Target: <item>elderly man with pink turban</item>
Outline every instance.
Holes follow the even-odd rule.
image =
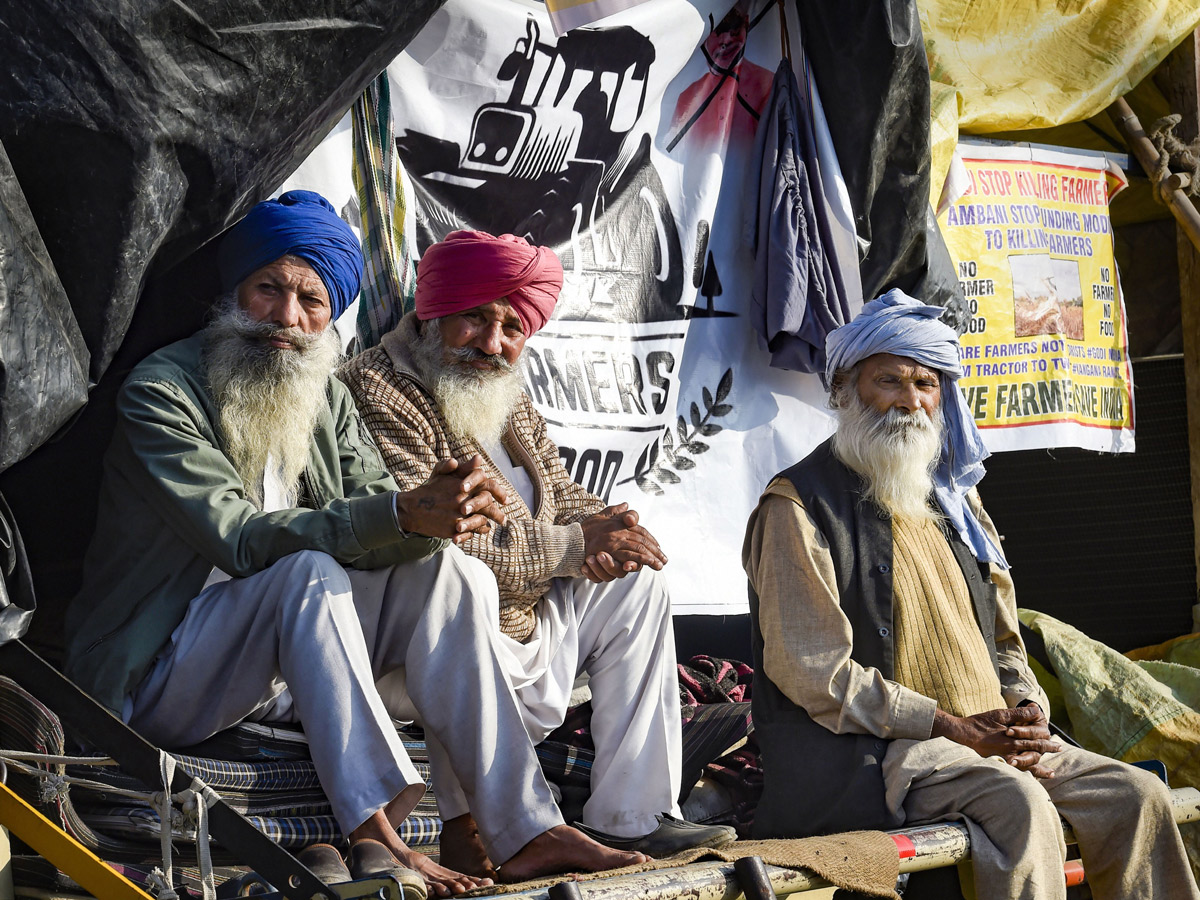
[[[541,417],[524,391],[518,364],[526,340],[548,322],[563,284],[563,269],[553,252],[513,236],[461,230],[429,248],[419,263],[415,307],[378,346],[356,358],[342,373],[391,473],[402,488],[419,485],[441,466],[481,467],[504,494],[504,523],[486,534],[465,531],[455,539],[496,588],[494,626],[501,656],[520,705],[530,741],[539,742],[562,723],[577,679],[589,676],[596,757],[591,776],[591,794],[576,827],[607,846],[659,855],[732,841],[733,829],[693,825],[678,818],[681,761],[677,682],[669,600],[659,571],[668,560],[628,505],[608,506],[570,479]],[[472,840],[476,810],[441,766],[434,785],[446,827],[442,842],[443,860],[470,873],[486,873],[488,858]],[[481,710],[486,730],[491,711]]]

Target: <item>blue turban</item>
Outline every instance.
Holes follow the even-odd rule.
[[[982,461],[989,455],[957,383],[961,373],[958,334],[938,319],[946,311],[942,307],[927,305],[895,289],[866,304],[853,321],[830,332],[826,340],[826,383],[832,384],[835,373],[846,370],[872,355],[883,353],[909,358],[943,375],[941,398],[945,426],[944,443],[934,478],[934,495],[944,514],[979,561],[1009,568],[1001,550],[987,534],[964,498],[986,473]]]
[[[312,191],[294,190],[283,194],[277,199],[260,202],[241,220],[228,230],[219,247],[218,263],[223,289],[230,292],[253,272],[288,254],[296,256],[308,262],[320,278],[330,297],[333,319],[338,318],[358,294],[364,262],[360,244],[354,233],[324,197]]]

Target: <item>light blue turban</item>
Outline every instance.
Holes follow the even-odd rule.
[[[965,500],[967,492],[980,481],[985,473],[983,460],[989,455],[957,383],[961,373],[958,334],[938,319],[945,311],[943,307],[927,305],[895,289],[866,304],[854,320],[830,332],[826,340],[826,382],[832,386],[834,375],[873,355],[883,353],[909,358],[942,374],[941,401],[945,425],[943,447],[934,478],[934,495],[944,514],[979,561],[1008,569],[1002,550],[992,541]]]
[[[305,260],[319,276],[330,297],[332,320],[336,320],[358,294],[364,262],[360,244],[352,229],[339,217],[331,204],[319,194],[305,190],[294,190],[283,194],[277,199],[260,202],[241,220],[228,230],[218,249],[218,265],[224,290],[231,291],[256,270],[289,254]]]

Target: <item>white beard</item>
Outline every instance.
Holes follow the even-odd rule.
[[[288,506],[296,505],[300,476],[306,467],[319,412],[327,402],[328,379],[342,353],[336,330],[330,327],[319,334],[307,334],[296,328],[285,328],[258,322],[238,307],[231,296],[218,305],[216,317],[205,330],[204,365],[219,414],[219,426],[225,450],[243,482],[248,499],[261,510],[263,503],[263,478],[269,456],[277,468]],[[294,349],[273,348],[266,340],[276,334],[291,340]]]
[[[842,462],[864,478],[866,497],[894,516],[915,519],[940,519],[942,514],[928,503],[933,486],[932,476],[940,457],[944,424],[940,405],[932,419],[922,410],[906,413],[894,408],[882,415],[863,402],[855,389],[850,389],[837,411],[839,426],[833,437],[832,450]]]
[[[488,356],[472,348],[446,348],[442,340],[439,319],[424,322],[417,344],[411,349],[420,374],[433,395],[450,430],[461,438],[471,439],[484,446],[497,446],[504,434],[512,411],[520,400],[524,390],[520,371],[498,355]],[[494,366],[489,370],[481,370],[468,366],[468,361],[487,358]]]

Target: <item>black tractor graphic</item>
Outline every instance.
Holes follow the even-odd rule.
[[[680,303],[684,280],[679,234],[662,185],[650,159],[651,135],[634,130],[645,108],[649,70],[656,56],[652,41],[629,26],[574,30],[551,44],[542,42],[539,24],[530,16],[525,33],[501,65],[496,77],[513,84],[507,101],[485,104],[476,109],[467,146],[410,130],[397,139],[398,152],[414,183],[422,211],[418,239],[422,250],[452,229],[468,227],[496,233],[512,233],[554,248],[562,260],[568,280],[555,318],[612,322],[677,320],[687,315]]]

